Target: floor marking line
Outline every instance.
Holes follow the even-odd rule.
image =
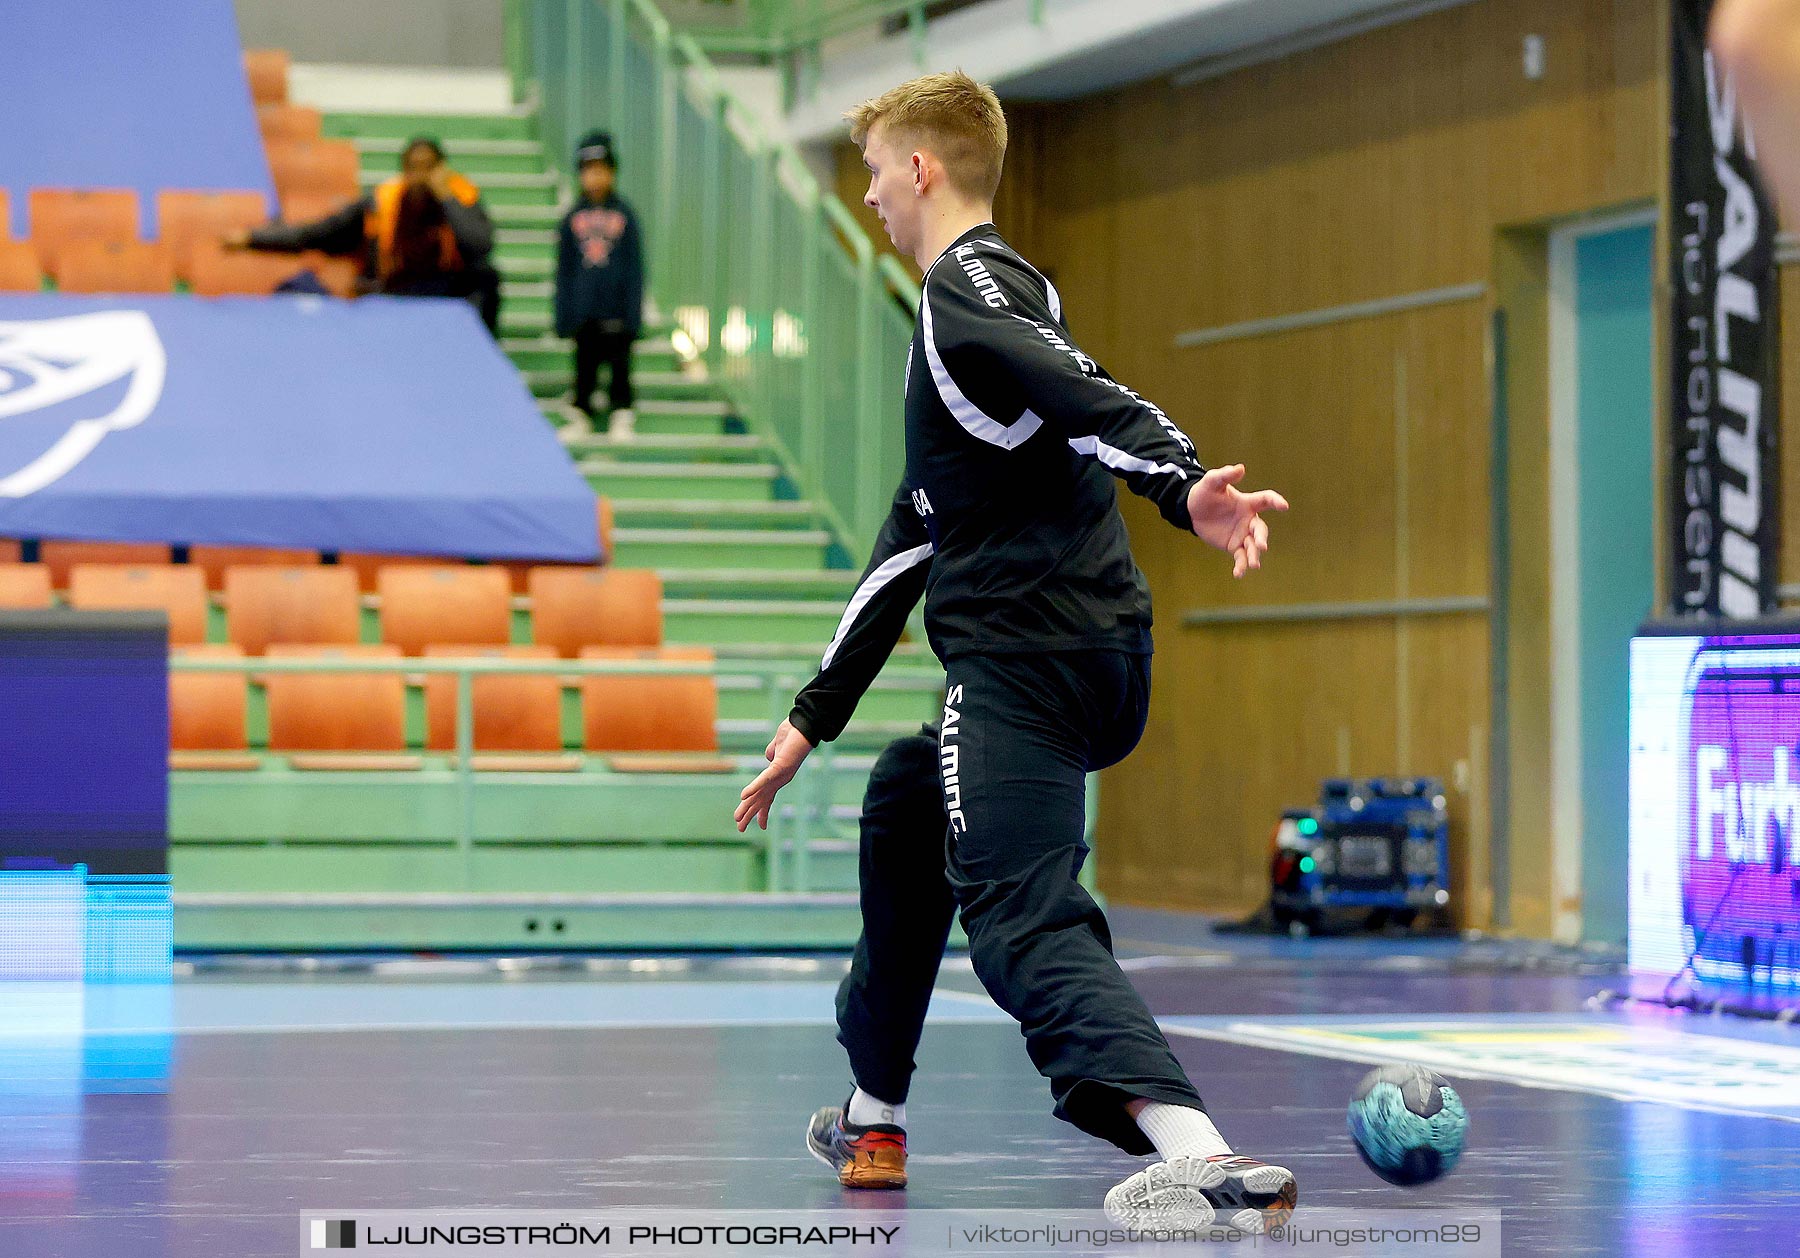
[[[1800,1114],[1785,1114],[1748,1108],[1724,1106],[1693,1100],[1612,1090],[1568,1080],[1564,1081],[1460,1065],[1442,1070],[1454,1078],[1471,1078],[1542,1090],[1570,1092],[1602,1096],[1619,1101],[1666,1105],[1681,1109],[1743,1117],[1754,1117],[1800,1125]],[[1362,1049],[1331,1041],[1300,1042],[1233,1028],[1185,1026],[1159,1020],[1159,1026],[1167,1033],[1295,1054],[1383,1066],[1408,1059],[1404,1051],[1384,1052]]]

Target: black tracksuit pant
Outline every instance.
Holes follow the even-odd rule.
[[[1104,914],[1076,879],[1085,856],[1085,774],[1122,760],[1140,739],[1148,713],[1150,657],[1111,650],[961,657],[949,660],[945,713],[940,728],[894,741],[879,757],[867,788],[861,826],[860,878],[863,931],[837,1000],[839,1032],[859,1088],[894,1104],[906,1100],[927,1005],[954,911],[960,910],[976,974],[995,1002],[1019,1021],[1032,1061],[1050,1083],[1057,1116],[1135,1155],[1155,1148],[1123,1107],[1133,1096],[1204,1108],[1142,1000],[1116,964]]]
[[[577,330],[574,339],[575,378],[574,385],[575,405],[590,416],[595,413],[591,399],[597,384],[599,367],[604,363],[609,365],[609,410],[631,409],[635,402],[631,375],[634,334],[625,328],[622,321],[588,322]]]

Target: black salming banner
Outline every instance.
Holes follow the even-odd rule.
[[[1776,607],[1778,495],[1777,286],[1774,211],[1754,168],[1754,138],[1745,135],[1736,105],[1736,92],[1706,47],[1705,34],[1714,0],[1673,0],[1671,205],[1672,357],[1671,613],[1678,615],[1756,616]]]

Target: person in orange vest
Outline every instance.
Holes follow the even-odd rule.
[[[227,247],[293,252],[316,250],[338,255],[362,257],[362,290],[393,295],[462,297],[474,304],[491,333],[498,327],[499,277],[490,260],[494,238],[493,227],[476,185],[450,167],[440,144],[429,136],[412,139],[403,151],[400,174],[381,183],[368,194],[311,223],[276,223],[226,236]]]

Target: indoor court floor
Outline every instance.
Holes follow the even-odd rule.
[[[843,1208],[878,1195],[880,1208],[1089,1209],[1139,1163],[1057,1121],[1014,1027],[984,996],[964,957],[953,953],[943,971],[909,1104],[910,1186],[904,1194],[851,1194],[805,1152],[800,1135],[813,1108],[841,1101],[850,1084],[831,1020],[842,955],[552,958],[503,966],[479,959],[330,960],[311,970],[191,963],[172,986],[111,993],[26,984],[0,990],[0,1254],[20,1258],[294,1255],[307,1213],[382,1209]],[[1294,1168],[1307,1209],[1500,1210],[1505,1254],[1794,1255],[1800,1189],[1800,1032],[1791,1025],[1588,1005],[1591,995],[1622,982],[1614,966],[1566,954],[1452,940],[1310,940],[1207,936],[1193,918],[1122,911],[1113,914],[1120,954],[1235,1147]],[[1390,1188],[1362,1167],[1345,1132],[1344,1105],[1370,1061],[1422,1060],[1452,1079],[1470,1110],[1469,1149],[1453,1175],[1418,1190]]]

